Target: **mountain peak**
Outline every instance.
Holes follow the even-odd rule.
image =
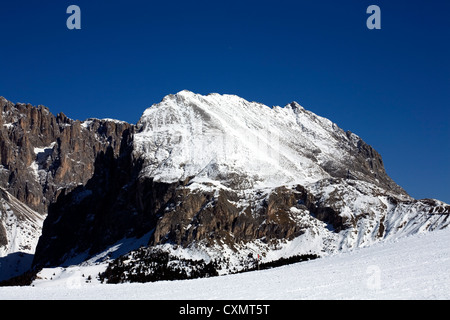
[[[285,107],[289,107],[294,110],[298,110],[305,111],[305,108],[300,105],[300,104],[295,101],[292,102],[285,106]]]
[[[190,176],[203,181],[214,181],[232,188],[247,188],[293,184],[306,184],[330,177],[363,179],[389,190],[393,188],[404,193],[385,173],[381,158],[371,147],[364,143],[356,143],[355,139],[363,141],[357,136],[348,134],[331,121],[306,110],[295,101],[283,107],[278,106],[271,108],[261,103],[251,102],[235,95],[213,93],[206,96],[183,90],[174,95],[168,95],[159,103],[153,105],[144,112],[137,125],[138,131],[134,140],[134,155],[145,160],[143,175],[154,177],[155,181],[171,182],[184,180]],[[239,176],[239,182],[235,182],[234,176]]]

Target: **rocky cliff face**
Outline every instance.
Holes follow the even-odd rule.
[[[19,203],[31,210],[27,217],[35,215],[35,219],[41,222],[40,226],[36,227],[30,238],[34,238],[34,245],[26,250],[16,249],[21,252],[33,255],[38,238],[41,234],[42,221],[47,214],[49,206],[56,201],[59,195],[74,189],[80,185],[85,185],[91,178],[95,169],[95,160],[100,154],[110,150],[115,156],[119,153],[122,137],[130,134],[133,130],[133,126],[124,122],[109,120],[90,119],[82,122],[69,119],[62,112],[55,116],[45,107],[19,103],[15,104],[0,96],[0,187],[15,200],[14,205]],[[17,241],[18,233],[4,231],[7,229],[11,230],[11,226],[7,227],[5,220],[7,215],[18,224],[17,229],[26,228],[22,223],[22,215],[18,215],[15,207],[9,205],[8,209],[2,210],[1,214],[3,218],[0,227],[0,256],[5,258],[12,253],[9,247]]]
[[[345,250],[404,235],[448,227],[450,206],[437,200],[414,200],[386,174],[381,156],[354,133],[342,131],[337,125],[306,110],[297,104],[271,108],[233,96],[210,95],[203,96],[184,91],[168,97],[145,111],[135,130],[124,124],[102,149],[96,149],[90,178],[76,186],[64,189],[50,206],[33,262],[36,267],[51,266],[86,261],[98,263],[111,261],[118,247],[130,253],[130,257],[153,256],[153,249],[169,253],[172,260],[186,261],[187,258],[205,262],[203,266],[215,266],[220,274],[236,271],[254,263],[256,254],[265,262],[302,255],[320,256],[341,250]],[[142,269],[142,262],[127,260],[130,270]],[[133,239],[148,249],[123,247]],[[80,124],[89,132],[98,132],[100,127],[91,127],[95,122]],[[120,272],[127,272],[121,264]]]
[[[48,207],[57,197],[61,189],[74,188],[80,184],[84,184],[93,176],[95,159],[100,152],[104,152],[110,146],[116,154],[119,152],[122,136],[126,132],[132,130],[132,125],[123,122],[93,119],[82,122],[69,119],[62,112],[55,116],[44,106],[35,107],[28,104],[14,104],[0,97],[0,185],[21,201],[40,213],[46,213]]]

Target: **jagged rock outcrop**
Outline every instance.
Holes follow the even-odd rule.
[[[20,103],[14,104],[1,97],[0,99],[0,185],[20,200],[35,210],[41,213],[46,213],[49,204],[55,201],[61,189],[74,188],[80,184],[84,184],[91,178],[94,171],[94,162],[99,153],[111,146],[116,155],[119,152],[122,136],[126,132],[133,130],[133,126],[127,123],[119,121],[92,119],[82,122],[70,119],[61,112],[56,117],[45,106],[35,106]]]

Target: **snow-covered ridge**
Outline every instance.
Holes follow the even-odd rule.
[[[184,90],[174,95],[168,95],[160,103],[153,105],[145,111],[137,125],[138,131],[134,138],[135,156],[146,159],[146,167],[143,174],[154,177],[156,181],[171,182],[194,176],[201,179],[223,180],[225,185],[234,185],[226,179],[232,172],[246,177],[235,187],[243,189],[257,187],[277,186],[296,183],[303,184],[330,177],[324,167],[341,166],[352,157],[351,152],[359,137],[353,134],[349,136],[333,122],[306,110],[295,102],[283,107],[276,106],[272,108],[258,102],[249,102],[244,99],[234,95],[211,94],[204,96]]]

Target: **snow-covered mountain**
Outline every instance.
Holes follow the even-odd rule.
[[[212,94],[205,96],[182,90],[149,107],[135,126],[111,121],[102,122],[92,120],[81,123],[68,119],[61,121],[60,130],[69,130],[74,138],[89,137],[85,144],[71,142],[70,138],[63,140],[69,146],[62,150],[60,139],[53,145],[42,143],[33,147],[41,158],[33,156],[38,165],[38,174],[34,175],[37,184],[43,184],[44,158],[50,163],[57,149],[59,157],[74,153],[90,172],[75,185],[60,186],[49,204],[33,263],[35,269],[78,265],[102,271],[101,279],[108,282],[149,281],[167,278],[174,279],[225,274],[274,264],[320,257],[414,234],[447,228],[449,224],[450,205],[434,199],[414,200],[386,174],[381,155],[355,134],[341,129],[331,121],[306,110],[295,101],[283,107],[270,107],[231,95]],[[64,172],[71,172],[71,166],[66,164]],[[80,171],[72,170],[75,177],[80,176]]]
[[[340,129],[336,124],[305,109],[295,102],[282,107],[276,106],[271,108],[259,103],[247,101],[237,96],[213,94],[204,96],[184,90],[174,95],[168,95],[159,103],[152,106],[146,110],[138,123],[133,142],[134,157],[144,160],[139,176],[166,183],[189,180],[188,187],[191,192],[206,192],[214,190],[216,200],[221,198],[221,191],[234,194],[226,200],[237,208],[240,215],[250,212],[255,216],[261,213],[259,206],[279,206],[285,199],[278,198],[277,193],[292,194],[295,200],[281,210],[290,212],[285,216],[297,226],[303,226],[302,232],[320,234],[339,249],[371,244],[379,239],[409,233],[444,227],[448,225],[447,217],[437,212],[449,212],[449,206],[436,200],[415,201],[386,174],[381,157],[376,151],[355,134]],[[329,244],[316,249],[317,253],[333,246]],[[177,204],[173,204],[166,211],[176,210]],[[253,240],[263,239],[262,234]],[[209,202],[213,207],[218,202]]]
[[[174,95],[168,95],[162,101],[146,110],[137,125],[138,132],[134,138],[134,150],[135,156],[145,160],[141,175],[152,176],[155,181],[172,182],[194,177],[193,182],[202,182],[211,181],[236,190],[253,189],[298,184],[305,184],[332,177],[357,179],[373,183],[398,193],[405,193],[385,173],[381,157],[355,134],[344,131],[331,121],[306,110],[295,102],[282,107],[277,106],[270,108],[263,104],[247,101],[237,96],[213,94],[204,96],[187,91],[182,91]]]

